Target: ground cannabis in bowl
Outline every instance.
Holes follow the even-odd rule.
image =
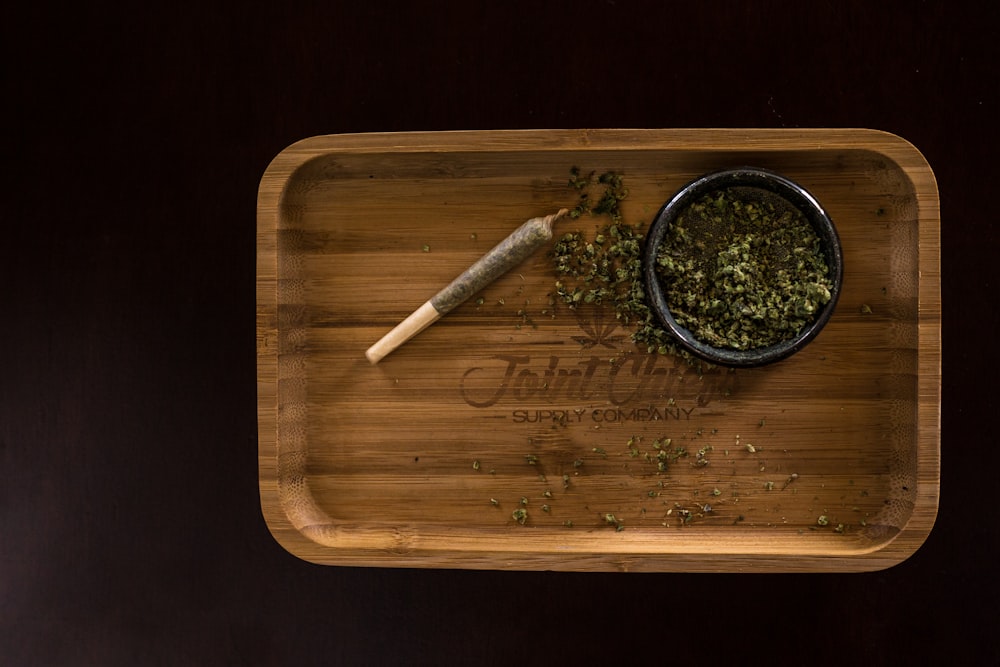
[[[656,270],[672,317],[699,340],[716,348],[747,350],[767,347],[791,339],[816,318],[822,307],[830,301],[833,283],[820,240],[811,224],[799,210],[778,195],[758,187],[735,186],[708,193],[684,208],[677,216],[656,253]]]

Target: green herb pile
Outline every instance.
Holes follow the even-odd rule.
[[[624,222],[620,207],[628,194],[620,174],[610,171],[597,176],[593,173],[583,176],[578,167],[572,167],[569,183],[579,194],[578,204],[569,214],[575,220],[589,214],[606,220],[591,236],[579,231],[564,234],[554,245],[553,258],[558,279],[555,285],[558,299],[572,308],[585,304],[610,305],[623,325],[635,327],[632,338],[635,343],[645,345],[649,353],[676,354],[692,361],[691,357],[676,347],[667,331],[658,325],[646,299],[642,267],[643,234],[638,226]]]
[[[757,188],[724,189],[705,196],[681,212],[658,251],[657,270],[670,311],[680,325],[690,330],[696,338],[714,347],[744,350],[769,346],[794,337],[813,320],[821,307],[830,301],[832,285],[819,238],[803,214],[782,199]]]

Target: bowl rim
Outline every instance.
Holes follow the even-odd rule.
[[[654,314],[681,347],[697,357],[714,364],[731,367],[755,367],[777,362],[799,351],[815,338],[831,318],[840,295],[843,279],[843,255],[840,239],[833,221],[816,198],[800,184],[774,171],[759,167],[744,166],[710,172],[691,181],[675,193],[660,209],[654,218],[646,237],[643,259],[643,276],[650,306]],[[782,197],[803,213],[820,238],[830,272],[832,284],[830,300],[810,323],[795,337],[769,346],[744,350],[717,348],[698,340],[691,331],[677,323],[670,312],[662,286],[656,274],[656,261],[657,251],[678,214],[707,192],[737,186],[756,187],[767,190]]]

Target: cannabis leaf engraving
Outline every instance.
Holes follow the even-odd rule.
[[[578,325],[587,336],[572,337],[574,340],[582,345],[584,349],[590,349],[599,345],[611,349],[616,349],[625,339],[626,335],[611,335],[618,327],[617,320],[606,317],[606,308],[600,307],[591,310],[592,316],[586,319],[577,309],[576,315]]]

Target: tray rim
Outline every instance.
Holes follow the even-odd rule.
[[[274,157],[261,176],[257,198],[256,334],[257,338],[258,483],[263,517],[271,534],[290,554],[312,563],[328,565],[522,570],[760,572],[824,571],[853,572],[879,570],[896,565],[911,557],[927,539],[936,520],[940,493],[941,322],[940,265],[940,202],[936,179],[928,162],[912,143],[888,131],[860,128],[826,129],[697,128],[693,129],[567,129],[422,131],[317,135],[294,142]],[[765,550],[643,553],[618,549],[583,552],[512,550],[426,547],[415,532],[404,526],[389,531],[381,546],[345,541],[343,533],[323,519],[321,510],[302,505],[303,494],[308,499],[308,488],[300,489],[293,502],[279,487],[278,470],[277,231],[281,200],[295,172],[312,159],[327,155],[385,152],[503,152],[645,150],[728,151],[860,150],[874,151],[895,164],[912,183],[918,209],[917,420],[917,468],[918,488],[911,517],[896,536],[867,550],[840,555],[826,553],[770,554]],[[345,547],[328,546],[334,540]]]

